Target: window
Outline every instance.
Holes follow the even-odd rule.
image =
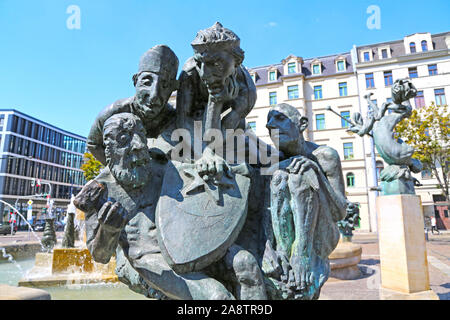
[[[322,86],[320,85],[318,86],[314,86],[314,94],[315,100],[322,99]]]
[[[340,114],[342,118],[349,119],[350,119],[350,112],[348,111],[342,111]],[[349,123],[343,119],[341,119],[341,127],[343,128],[347,128],[349,127]]]
[[[388,54],[387,49],[382,49],[381,51],[381,55],[383,59],[387,59],[388,58]]]
[[[434,91],[435,93],[435,97],[436,105],[438,106],[442,106],[446,105],[445,93],[443,88],[439,89],[435,89]]]
[[[427,42],[428,41],[424,40],[421,42],[422,51],[428,51]]]
[[[339,95],[342,96],[340,97],[347,96],[347,82],[341,82],[343,83],[339,83]]]
[[[392,71],[386,71],[385,70],[384,75],[385,86],[391,86],[393,82],[392,75]]]
[[[269,95],[269,99],[270,105],[276,105],[277,103],[277,93],[275,92],[270,92]]]
[[[410,48],[410,53],[416,53],[416,47],[415,42],[412,42],[409,44]]]
[[[252,73],[254,74],[251,74],[251,77],[254,83],[256,83],[256,74]]]
[[[370,55],[368,51],[363,53],[363,57],[365,62],[368,61],[370,61]]]
[[[320,68],[320,64],[314,64],[313,67],[313,74],[320,74],[321,72]]]
[[[316,117],[316,130],[321,130],[325,129],[325,115],[323,114],[317,114]]]
[[[288,99],[295,99],[299,98],[298,85],[293,85],[295,86],[288,86]]]
[[[416,96],[414,100],[415,100],[415,104],[416,108],[420,108],[425,107],[424,92],[422,91],[417,91],[417,92]]]
[[[288,74],[291,74],[296,73],[296,63],[294,62],[290,62],[292,63],[288,63]]]
[[[254,121],[250,121],[252,122],[248,122],[249,127],[254,131],[256,130],[256,122]]]
[[[344,60],[340,60],[338,61],[337,62],[337,67],[338,71],[345,71],[345,62]]]
[[[343,144],[344,154],[344,160],[348,160],[353,159],[354,155],[353,152],[353,143],[351,142],[347,143],[345,143]]]
[[[439,74],[438,73],[437,66],[436,64],[431,64],[433,65],[428,65],[429,74],[430,76],[435,75]]]
[[[380,181],[381,173],[384,168],[384,165],[382,161],[376,161],[376,170],[377,180]]]
[[[355,185],[355,177],[353,173],[348,173],[346,176],[346,183],[347,187],[354,187]]]
[[[269,74],[269,81],[275,81],[276,79],[276,72],[274,71],[270,71]]]
[[[417,67],[411,67],[413,68],[408,68],[409,76],[411,78],[417,78],[418,76]]]
[[[374,85],[374,80],[373,73],[367,73],[366,75],[365,73],[366,83],[366,88],[372,88],[376,87]]]

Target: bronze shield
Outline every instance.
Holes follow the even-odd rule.
[[[217,184],[210,181],[205,181],[197,174],[194,165],[175,162],[169,162],[165,174],[161,194],[156,211],[156,221],[158,233],[158,241],[163,255],[166,261],[175,272],[180,273],[199,271],[223,257],[228,249],[236,240],[245,222],[248,204],[248,196],[250,185],[250,178],[237,174],[231,173],[231,177],[227,179],[225,184]]]

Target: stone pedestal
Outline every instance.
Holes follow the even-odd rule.
[[[330,273],[330,280],[336,279],[341,280],[351,280],[360,278],[362,274],[357,264],[360,262],[361,258],[362,249],[360,245],[355,244],[349,241],[345,241],[341,238],[337,246],[333,252],[329,256],[331,272]]]
[[[421,204],[420,197],[416,195],[405,195],[395,195],[379,196],[376,201],[378,220],[378,232],[381,273],[381,297],[387,299],[411,299],[422,295],[419,293],[426,293],[426,297],[437,297],[430,289],[425,237],[423,232],[424,228],[424,223]]]

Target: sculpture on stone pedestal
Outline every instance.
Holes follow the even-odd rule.
[[[318,299],[321,287],[328,277],[327,253],[336,247],[338,235],[336,223],[345,212],[346,199],[341,194],[339,184],[343,187],[339,159],[331,148],[322,148],[304,141],[301,136],[304,126],[296,127],[295,148],[280,146],[280,150],[290,157],[277,172],[273,179],[288,177],[291,185],[288,191],[292,200],[291,210],[282,214],[289,229],[290,243],[283,247],[282,238],[286,232],[277,225],[277,184],[261,173],[261,163],[236,162],[220,153],[223,146],[235,152],[233,142],[215,139],[228,130],[245,129],[245,118],[253,107],[256,99],[256,87],[242,63],[244,56],[239,37],[218,22],[211,27],[200,31],[192,43],[195,55],[187,61],[177,81],[178,58],[166,45],[155,46],[144,54],[140,61],[138,73],[132,78],[137,91],[134,97],[117,101],[103,110],[95,120],[88,138],[88,148],[106,167],[95,179],[87,182],[73,203],[86,214],[87,245],[95,261],[105,263],[115,254],[117,262],[116,274],[133,290],[151,297],[175,299]],[[173,90],[177,90],[177,112],[167,102]],[[279,275],[277,261],[289,258],[288,263]],[[200,142],[195,135],[198,123],[201,127]],[[275,270],[263,270],[264,263],[269,263]],[[270,193],[275,194],[271,208]],[[249,140],[242,149],[249,150]],[[214,142],[203,138],[214,136]]]
[[[418,173],[422,170],[422,164],[419,160],[412,158],[415,149],[406,144],[400,139],[394,139],[394,128],[402,119],[410,117],[412,109],[409,100],[417,95],[417,90],[408,79],[397,79],[392,86],[392,102],[383,103],[380,109],[370,98],[372,93],[364,95],[372,111],[368,115],[364,122],[360,113],[356,113],[352,115],[353,120],[350,124],[349,130],[363,136],[371,132],[377,151],[388,165],[380,174],[381,186],[382,194],[386,195],[393,194],[415,194],[414,186],[418,181],[412,176],[411,172]]]
[[[343,237],[344,241],[351,241],[351,240],[353,236],[353,231],[358,224],[360,220],[359,212],[360,212],[359,208],[358,203],[349,203],[347,206],[346,211],[346,215],[344,219],[339,221],[338,222],[338,227],[342,237]]]

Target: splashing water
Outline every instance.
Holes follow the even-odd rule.
[[[0,202],[8,206],[14,210],[23,220],[24,221],[28,224],[29,228],[29,229],[33,235],[38,241],[41,246],[43,252],[44,251],[46,250],[39,237],[34,231],[31,225],[23,215],[14,207],[8,203],[2,200],[0,200]]]
[[[12,255],[7,253],[5,248],[1,247],[0,248],[0,249],[2,252],[3,257],[7,259],[8,261],[12,263],[18,268],[20,272],[23,272],[23,270],[21,266],[15,261]]]

